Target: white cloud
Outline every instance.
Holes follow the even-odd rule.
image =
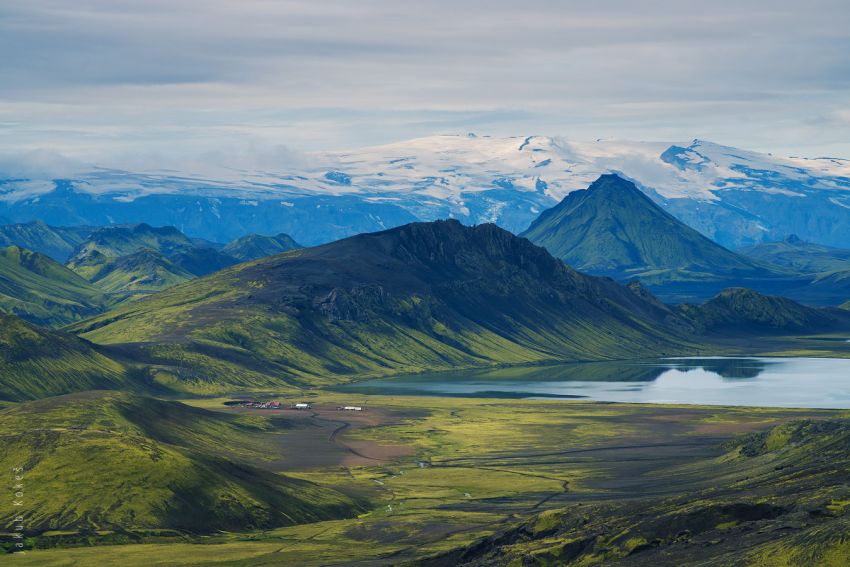
[[[87,165],[54,151],[46,150],[32,150],[28,151],[0,153],[0,177],[11,178],[60,178],[73,175],[88,169]]]
[[[843,116],[850,96],[850,8],[845,0],[775,1],[766,10],[763,3],[720,0],[713,2],[604,0],[592,3],[545,0],[530,4],[502,0],[405,2],[385,0],[344,1],[198,0],[31,0],[0,5],[0,149],[49,148],[93,160],[137,154],[195,156],[241,148],[332,148],[382,142],[437,132],[476,129],[498,134],[558,134],[575,139],[602,137],[653,139],[710,138],[726,143],[773,151],[850,153]]]

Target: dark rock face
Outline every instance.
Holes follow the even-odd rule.
[[[318,311],[327,317],[330,322],[351,321],[369,322],[371,313],[384,306],[387,297],[382,286],[375,285],[353,287],[349,291],[342,288],[335,288],[317,304]]]
[[[754,333],[823,332],[840,329],[850,329],[850,315],[838,309],[830,308],[814,308],[805,306],[783,297],[767,296],[748,289],[734,288],[726,290],[699,306],[684,305],[679,308],[681,314],[704,332],[713,333],[719,332],[738,334]]]

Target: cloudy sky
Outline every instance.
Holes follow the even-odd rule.
[[[24,152],[48,161],[63,156],[106,164],[175,161],[191,156],[335,149],[387,142],[436,133],[476,132],[495,135],[556,135],[575,140],[603,138],[684,141],[697,137],[726,144],[792,155],[850,157],[850,4],[845,0],[699,1],[679,0],[513,1],[371,0],[27,0],[0,4],[0,152]]]

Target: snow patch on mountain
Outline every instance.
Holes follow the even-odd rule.
[[[812,204],[809,218],[830,217],[830,223],[841,223],[850,199],[850,159],[779,157],[700,140],[673,143],[606,140],[579,142],[548,136],[496,137],[466,134],[430,136],[396,143],[339,151],[313,152],[275,168],[264,162],[262,170],[217,166],[191,166],[191,172],[168,170],[137,172],[96,167],[84,168],[59,180],[46,173],[42,178],[33,173],[26,179],[0,173],[0,204],[15,215],[35,214],[37,198],[63,191],[92,196],[102,205],[106,202],[130,205],[143,198],[176,196],[235,200],[238,214],[255,219],[262,213],[246,211],[271,202],[277,210],[295,216],[300,208],[320,209],[334,202],[345,203],[338,214],[355,203],[389,207],[397,219],[413,217],[425,220],[453,217],[469,223],[494,222],[513,231],[522,231],[539,212],[557,203],[572,191],[586,188],[603,173],[617,173],[631,180],[664,207],[704,233],[723,242],[739,244],[763,238],[761,232],[779,235],[794,223],[790,212],[764,200],[774,196]],[[799,228],[813,238],[821,230],[830,243],[839,240],[844,231],[812,226]],[[196,205],[210,208],[210,217],[219,218],[218,205]],[[298,235],[305,242],[321,241],[321,237]],[[261,222],[275,227],[274,215]],[[308,227],[310,218],[300,220]]]
[[[397,194],[416,195],[460,204],[460,194],[502,189],[524,193],[539,192],[557,201],[573,190],[584,188],[604,172],[623,172],[664,198],[690,198],[714,200],[722,189],[747,187],[770,192],[793,193],[797,183],[813,189],[847,189],[850,184],[850,160],[831,158],[781,158],[699,140],[687,144],[601,140],[590,142],[571,142],[561,138],[535,136],[501,138],[485,136],[436,135],[402,142],[336,152],[314,152],[299,171],[246,171],[214,166],[201,174],[183,174],[176,172],[136,172],[99,168],[80,172],[71,178],[75,191],[96,194],[113,194],[124,200],[152,194],[180,193],[235,196],[260,199],[303,194],[391,196]],[[0,200],[18,200],[54,190],[52,179],[5,180],[0,187]]]

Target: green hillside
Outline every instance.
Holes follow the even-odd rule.
[[[119,257],[108,257],[94,250],[74,265],[76,271],[87,278],[89,282],[105,292],[128,295],[147,294],[190,280],[194,276],[174,264],[157,252],[149,249],[144,249]]]
[[[0,465],[7,471],[19,465],[26,469],[27,532],[35,534],[50,530],[68,532],[68,538],[82,538],[96,530],[116,530],[126,538],[138,533],[152,535],[164,529],[195,533],[258,529],[351,516],[364,510],[363,505],[338,492],[307,482],[276,474],[247,463],[262,461],[270,447],[276,424],[259,418],[242,419],[179,404],[115,392],[86,392],[20,404],[0,411]],[[12,518],[21,511],[7,498],[0,502],[0,525],[11,525]]]
[[[749,278],[775,275],[775,270],[724,248],[670,215],[640,191],[633,183],[613,174],[602,176],[586,190],[572,192],[557,205],[541,214],[522,235],[579,270],[620,279],[640,278],[644,283],[657,284],[672,281],[715,281],[727,278]]]
[[[44,255],[13,246],[0,250],[0,311],[13,313],[29,321],[45,325],[62,325],[88,317],[103,311],[106,305],[106,300],[102,292],[94,287],[78,275]]]
[[[234,258],[210,248],[198,248],[196,243],[174,227],[155,228],[145,224],[125,226],[108,227],[97,230],[77,248],[68,262],[68,267],[111,296],[115,303],[149,294],[232,265],[237,262]]]
[[[794,332],[816,333],[837,330],[850,330],[850,315],[837,309],[808,307],[783,297],[767,296],[749,289],[731,288],[724,291],[701,305],[683,305],[679,307],[680,313],[705,332],[731,334],[750,334],[756,336],[763,334]]]
[[[557,565],[677,566],[682,565],[731,566],[748,565],[801,566],[805,565],[844,566],[850,551],[847,540],[850,520],[846,470],[850,467],[850,424],[849,420],[817,421],[806,420],[780,425],[768,431],[747,436],[727,446],[728,453],[713,461],[678,467],[674,479],[712,478],[712,487],[675,497],[632,499],[598,503],[582,503],[558,510],[548,510],[510,529],[465,548],[411,564],[420,567],[545,567]]]
[[[283,233],[276,236],[265,236],[254,234],[244,236],[227,244],[222,250],[222,252],[240,261],[247,261],[269,256],[302,247],[296,241],[286,234]]]
[[[825,272],[832,272],[844,269],[850,270],[850,249],[836,248],[803,241],[793,234],[783,241],[765,243],[739,250],[740,253],[756,260],[787,267],[799,272],[813,274]]]
[[[0,247],[16,246],[46,255],[63,264],[75,249],[96,229],[92,227],[51,227],[40,220],[27,223],[0,225]]]
[[[663,305],[614,282],[579,274],[528,241],[489,224],[468,228],[454,220],[415,224],[383,232],[361,235],[318,247],[298,250],[237,266],[165,291],[75,326],[74,330],[94,342],[125,345],[139,356],[181,368],[177,376],[163,376],[170,386],[196,391],[221,391],[228,388],[332,383],[352,376],[560,360],[614,359],[686,352],[693,347],[675,331],[680,318]]]
[[[194,248],[194,242],[174,227],[153,227],[143,223],[135,225],[103,227],[93,232],[75,251],[69,261],[69,266],[74,264],[94,251],[108,257],[118,257],[134,253],[144,248],[155,250],[167,257]]]
[[[91,389],[110,389],[128,386],[124,367],[96,351],[90,344],[72,335],[43,329],[25,322],[15,316],[0,313],[0,400],[27,400]]]

